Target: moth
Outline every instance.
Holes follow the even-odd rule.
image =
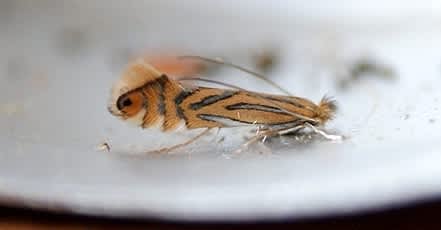
[[[188,141],[168,148],[163,148],[158,152],[167,152],[189,144],[206,134],[211,128],[224,128],[244,126],[252,126],[258,128],[256,134],[247,144],[265,138],[297,132],[305,128],[309,128],[313,131],[329,139],[339,138],[339,136],[328,134],[319,128],[333,118],[336,110],[336,102],[326,96],[317,104],[307,99],[294,96],[269,94],[251,91],[220,82],[205,80],[227,86],[226,88],[215,88],[184,84],[183,80],[204,80],[199,78],[194,78],[175,80],[160,72],[144,60],[140,59],[128,65],[121,78],[114,84],[111,93],[111,98],[108,107],[109,112],[119,118],[142,128],[158,127],[165,132],[181,129],[202,129],[201,133]],[[263,79],[260,75],[232,64],[228,65],[253,74]],[[213,59],[207,59],[200,57],[206,61],[219,62]]]

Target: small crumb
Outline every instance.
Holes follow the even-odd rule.
[[[103,151],[110,152],[110,150],[111,148],[109,143],[108,142],[104,142],[102,143],[97,146],[97,150],[99,151]]]
[[[217,142],[217,143],[221,143],[224,142],[225,138],[225,136],[222,136]]]
[[[410,118],[410,114],[406,114],[402,116],[403,121],[404,120],[408,120]]]
[[[435,123],[436,121],[436,119],[432,118],[430,120],[429,118],[429,123]]]

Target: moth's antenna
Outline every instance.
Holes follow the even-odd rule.
[[[214,59],[204,57],[200,56],[178,56],[179,59],[195,59],[213,63],[228,66],[232,68],[234,68],[247,73],[262,80],[276,88],[282,92],[290,96],[294,96],[293,95],[289,93],[290,92],[286,90],[278,85],[274,82],[268,79],[263,75],[253,71],[245,68],[223,60],[218,58]]]
[[[185,77],[183,78],[179,78],[178,82],[179,81],[197,81],[206,82],[223,86],[234,89],[243,91],[247,91],[247,90],[237,86],[230,84],[222,82],[209,79],[194,77]]]

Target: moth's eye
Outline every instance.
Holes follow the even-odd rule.
[[[130,117],[136,114],[143,109],[144,103],[144,98],[141,92],[131,92],[131,93],[121,96],[117,101],[117,108],[125,115]]]
[[[128,97],[126,98],[122,101],[122,107],[127,107],[132,105],[133,104],[132,100]]]

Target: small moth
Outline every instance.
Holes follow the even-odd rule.
[[[268,94],[250,91],[236,87],[231,89],[219,88],[212,88],[193,85],[188,86],[179,81],[170,78],[156,69],[144,60],[140,59],[128,66],[119,81],[114,84],[108,109],[114,116],[143,128],[160,127],[162,131],[171,131],[179,128],[190,129],[203,129],[201,133],[187,142],[167,148],[161,149],[160,152],[167,152],[176,148],[187,145],[205,134],[212,128],[222,128],[244,126],[253,126],[258,128],[256,136],[251,140],[255,141],[269,137],[297,132],[302,129],[308,128],[330,140],[340,136],[329,135],[318,128],[333,118],[336,108],[335,101],[325,97],[317,104],[300,97]]]

